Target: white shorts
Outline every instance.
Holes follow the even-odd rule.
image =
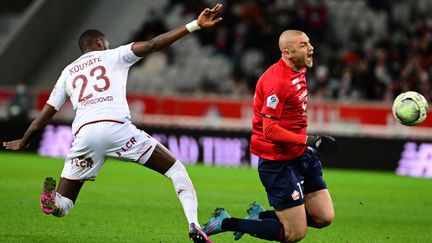
[[[158,143],[155,139],[143,131],[138,129],[129,122],[123,124],[114,122],[98,122],[91,124],[85,125],[75,137],[70,150],[66,158],[61,177],[70,180],[94,180],[108,157],[111,157],[127,161],[132,161],[143,165],[150,157]]]

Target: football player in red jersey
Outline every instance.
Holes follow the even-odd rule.
[[[217,208],[203,230],[209,235],[227,231],[236,231],[234,239],[238,240],[245,233],[264,239],[285,242],[295,242],[304,238],[307,232],[307,227],[323,228],[331,224],[334,218],[334,211],[331,197],[322,176],[322,165],[316,155],[316,151],[331,154],[339,151],[339,147],[334,138],[327,136],[317,136],[307,135],[307,118],[306,114],[308,90],[305,77],[306,69],[313,66],[313,48],[308,37],[304,32],[296,30],[286,30],[279,37],[279,47],[281,51],[281,59],[267,69],[257,82],[253,105],[254,116],[250,149],[251,153],[259,157],[258,169],[260,178],[267,192],[269,203],[275,210],[266,211],[256,203],[251,204],[246,219],[233,218],[222,208]]]

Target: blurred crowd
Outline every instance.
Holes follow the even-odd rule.
[[[0,2],[0,47],[3,41],[5,41],[7,36],[11,30],[14,22],[19,18],[19,14],[33,2],[33,0],[3,0],[1,1]]]
[[[402,91],[413,90],[420,92],[432,102],[431,78],[432,74],[432,0],[429,0],[297,0],[164,0],[158,9],[148,9],[143,21],[134,34],[126,41],[147,40],[196,17],[201,10],[220,1],[224,4],[222,15],[224,20],[213,29],[200,31],[188,36],[165,50],[148,56],[135,66],[131,71],[128,89],[156,94],[209,95],[222,95],[236,97],[242,97],[253,94],[256,82],[265,69],[281,57],[277,42],[281,32],[287,29],[301,29],[309,36],[314,47],[314,67],[308,71],[308,80],[310,96],[319,99],[334,99],[351,101],[367,100],[390,101]],[[18,13],[32,2],[32,0],[17,0],[0,2],[0,44],[16,18]]]
[[[424,0],[415,1],[403,0],[399,1],[383,0],[379,1],[369,0],[306,0],[302,1],[290,0],[224,0],[223,22],[212,30],[197,32],[198,42],[190,41],[192,47],[187,50],[187,44],[171,47],[160,55],[143,61],[135,69],[151,70],[156,75],[163,76],[165,68],[181,70],[177,73],[173,71],[172,78],[182,79],[179,74],[186,73],[183,84],[189,80],[193,83],[190,87],[173,84],[174,91],[179,93],[198,92],[221,95],[240,96],[253,94],[256,82],[265,69],[281,57],[277,42],[280,33],[286,29],[301,29],[309,36],[314,47],[314,67],[308,73],[307,79],[312,97],[324,99],[355,100],[391,100],[402,91],[413,90],[419,91],[431,101],[432,91],[430,82],[432,70],[432,1]],[[130,40],[148,39],[177,25],[179,19],[194,16],[205,7],[213,5],[216,1],[193,0],[170,0],[163,9],[150,11],[144,23]],[[195,67],[195,72],[185,72],[187,65]],[[196,59],[195,63],[185,61],[186,57]],[[142,74],[138,71],[134,71],[140,75],[132,75],[132,80]],[[155,64],[149,64],[151,60],[159,65],[160,72]]]

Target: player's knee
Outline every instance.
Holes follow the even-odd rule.
[[[327,220],[322,220],[318,222],[317,223],[318,227],[316,228],[324,228],[330,225],[331,223],[332,225],[333,220],[331,219],[325,219]]]
[[[334,217],[334,212],[328,212],[326,213],[315,219],[314,219],[316,223],[317,227],[315,228],[323,228],[328,226],[333,223]]]
[[[285,235],[284,242],[297,242],[301,240],[306,237],[307,231],[307,227],[301,227],[303,228],[295,229],[289,229],[285,228]]]

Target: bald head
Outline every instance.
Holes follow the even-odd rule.
[[[313,66],[313,56],[312,58],[314,48],[310,42],[309,38],[304,32],[297,30],[286,30],[280,35],[279,40],[279,47],[281,51],[282,60],[295,71],[297,71],[304,67],[309,67],[309,68]]]
[[[288,48],[293,42],[294,44],[294,38],[297,36],[304,35],[305,33],[301,31],[297,30],[286,30],[280,35],[279,40],[279,47],[281,51]]]

